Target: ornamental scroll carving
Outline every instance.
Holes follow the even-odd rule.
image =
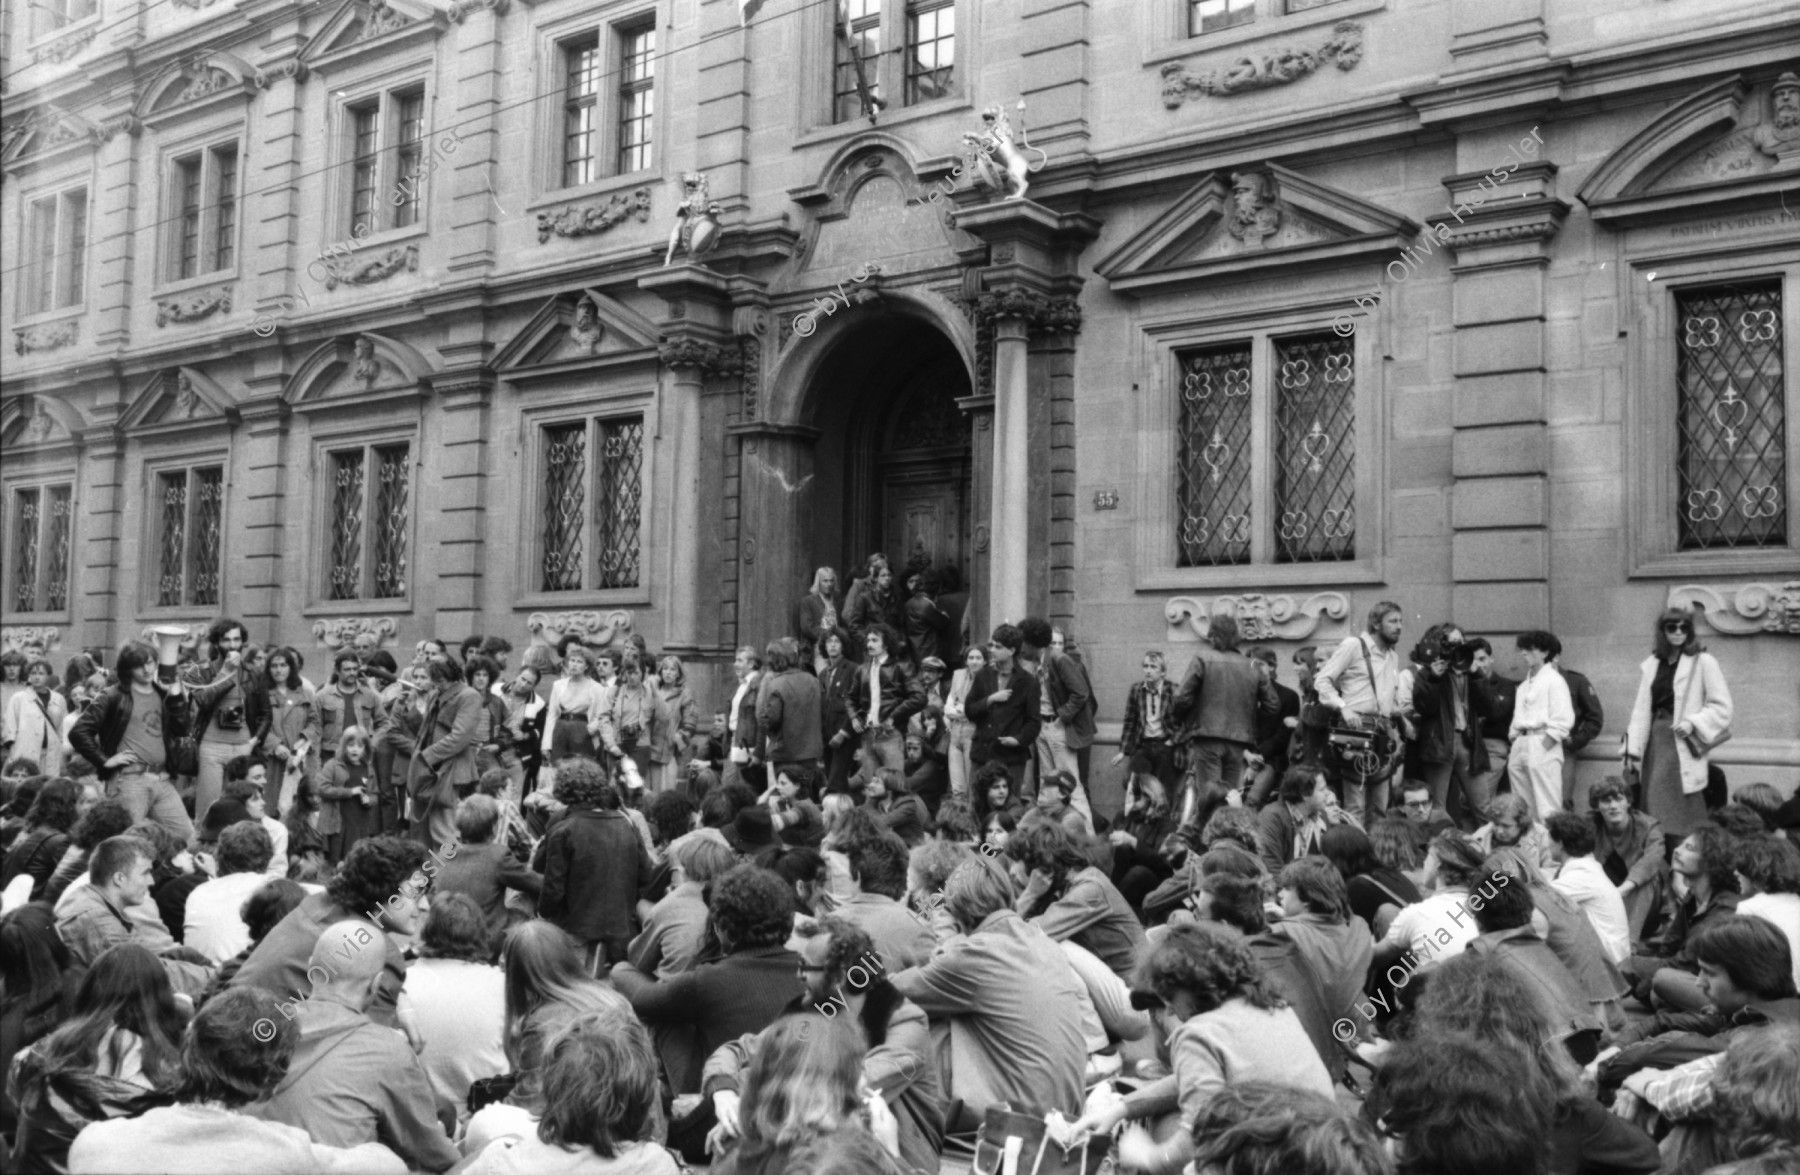
[[[552,613],[531,613],[526,622],[535,642],[553,647],[566,635],[579,635],[586,645],[604,647],[623,641],[632,632],[633,616],[629,610],[590,610]]]
[[[1337,630],[1350,614],[1350,600],[1339,592],[1318,592],[1297,603],[1293,596],[1250,593],[1236,596],[1222,595],[1207,601],[1192,597],[1174,597],[1166,604],[1167,639],[1173,642],[1193,642],[1205,639],[1213,615],[1228,615],[1236,620],[1242,641],[1305,640],[1317,636],[1350,635]]]
[[[43,45],[33,51],[33,64],[40,64],[47,61],[54,64],[60,64],[70,59],[87,47],[95,39],[98,29],[90,28],[83,32]]]
[[[1702,621],[1714,631],[1723,635],[1754,635],[1760,633],[1800,636],[1800,579],[1781,584],[1771,583],[1713,586],[1693,584],[1669,588],[1667,607],[1697,610]]]
[[[34,352],[56,350],[73,344],[78,338],[78,323],[74,320],[61,323],[41,325],[16,332],[15,347],[17,354],[22,355]]]
[[[356,39],[358,43],[365,42],[387,34],[412,23],[410,19],[381,0],[373,0],[369,12]]]
[[[1220,96],[1282,86],[1309,76],[1327,64],[1335,64],[1338,69],[1348,72],[1360,63],[1363,50],[1363,27],[1355,21],[1341,21],[1334,26],[1333,36],[1314,49],[1282,49],[1255,57],[1241,57],[1225,68],[1200,75],[1188,74],[1183,63],[1171,62],[1162,67],[1162,98],[1167,109],[1177,109],[1189,97],[1195,95]]]
[[[186,323],[204,319],[217,312],[230,312],[232,304],[232,286],[226,286],[215,290],[201,292],[183,297],[159,300],[157,304],[156,325],[161,328],[171,321],[177,323]]]
[[[659,356],[662,363],[670,368],[691,367],[700,368],[706,375],[715,377],[734,375],[742,371],[743,359],[740,351],[689,337],[679,337],[661,342]]]
[[[541,245],[553,236],[569,238],[602,233],[633,216],[641,222],[647,220],[651,209],[651,195],[648,187],[640,187],[629,194],[615,193],[605,202],[562,208],[553,213],[546,212],[538,214],[538,238]]]
[[[484,9],[492,9],[496,16],[504,15],[509,5],[509,0],[456,0],[446,12],[452,21],[459,24],[471,13]]]
[[[330,291],[341,284],[363,285],[382,280],[402,270],[416,272],[418,265],[418,245],[409,245],[390,249],[360,262],[352,262],[335,259],[321,262],[327,270],[326,287]]]
[[[61,629],[49,626],[0,626],[0,651],[18,651],[27,655],[44,655],[60,647]]]
[[[346,617],[314,621],[311,630],[318,643],[331,649],[366,646],[373,648],[392,642],[397,637],[398,629],[396,621],[387,617]],[[374,638],[372,643],[362,640],[366,636]]]

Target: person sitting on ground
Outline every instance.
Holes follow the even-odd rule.
[[[960,947],[891,977],[895,989],[934,1019],[934,1030],[947,1021],[952,1056],[946,1100],[963,1105],[962,1119],[945,1124],[952,1132],[979,1123],[988,1107],[1005,1103],[1018,1112],[1078,1114],[1083,1100],[1081,1083],[1088,1051],[1082,1006],[1087,992],[1059,948],[1042,930],[1017,915],[1012,884],[1002,864],[979,854],[958,867],[944,885],[944,905],[966,938]]]
[[[296,1127],[324,1145],[347,1148],[375,1141],[387,1145],[413,1169],[440,1172],[454,1165],[459,1158],[437,1117],[435,1100],[427,1073],[405,1039],[371,1020],[366,1013],[386,977],[383,935],[363,921],[342,921],[324,928],[311,951],[307,971],[310,987],[292,1014],[298,1037],[290,1070],[268,1098],[248,1111],[255,1117]]]
[[[1189,1124],[1195,1148],[1194,1170],[1220,1175],[1391,1175],[1393,1165],[1378,1134],[1367,1124],[1342,1112],[1331,1099],[1268,1082],[1246,1082],[1220,1090],[1205,1106],[1199,1117]]]
[[[628,963],[615,968],[611,979],[647,1026],[690,1025],[695,1029],[694,1053],[668,1066],[672,1089],[675,1094],[700,1092],[700,1070],[706,1058],[725,1041],[765,1028],[799,991],[798,956],[784,945],[791,933],[795,908],[794,891],[775,874],[751,865],[738,865],[713,883],[709,903],[711,925],[723,956],[660,983]]]
[[[824,837],[823,817],[812,797],[818,789],[818,772],[805,764],[788,763],[772,769],[773,781],[761,800],[769,807],[774,828],[785,844],[817,848]]]
[[[126,834],[133,822],[128,806],[120,799],[97,803],[78,818],[70,836],[70,842],[44,890],[41,900],[57,907],[69,887],[87,874],[92,851],[104,840]]]
[[[173,1084],[187,1012],[178,1001],[160,961],[139,945],[124,942],[101,953],[92,963],[78,987],[71,1020],[15,1057],[6,1078],[10,1099],[17,1105],[18,1123],[8,1170],[24,1172],[63,1172],[70,1144],[89,1123],[141,1112],[151,1096]]]
[[[1094,834],[1090,820],[1070,803],[1081,785],[1073,774],[1065,771],[1054,771],[1045,776],[1041,783],[1033,806],[1027,810],[1018,822],[1021,829],[1048,824],[1060,825],[1073,836],[1085,840]]]
[[[1411,950],[1420,957],[1442,961],[1458,954],[1479,935],[1468,910],[1471,887],[1482,877],[1483,855],[1467,835],[1448,829],[1434,838],[1424,869],[1427,886],[1435,890],[1420,903],[1403,908],[1375,952],[1376,969],[1384,969]]]
[[[1373,939],[1365,923],[1352,916],[1347,888],[1337,868],[1324,856],[1308,856],[1285,866],[1278,880],[1278,894],[1282,907],[1282,919],[1271,927],[1271,934],[1293,940],[1317,980],[1326,1008],[1346,1008],[1360,998],[1372,962]]]
[[[508,1060],[505,1049],[505,975],[493,962],[495,953],[486,920],[476,903],[464,893],[435,894],[422,932],[419,953],[407,972],[407,989],[425,1045],[419,1056],[435,1096],[438,1114],[466,1118],[469,1090],[476,1079],[507,1071]]]
[[[1494,797],[1482,810],[1488,821],[1471,835],[1471,840],[1485,856],[1504,851],[1529,864],[1531,868],[1554,871],[1555,863],[1549,847],[1549,838],[1542,823],[1533,820],[1529,803],[1523,796],[1508,792]]]
[[[1249,1081],[1263,1081],[1331,1098],[1332,1080],[1293,1010],[1266,980],[1261,967],[1243,940],[1228,929],[1197,925],[1174,928],[1144,959],[1134,981],[1133,1004],[1154,1010],[1168,1036],[1172,1073],[1131,1094],[1111,1108],[1089,1112],[1075,1123],[1071,1133],[1106,1133],[1122,1121],[1158,1118],[1178,1109],[1181,1121],[1192,1122],[1218,1091]],[[1194,1157],[1193,1138],[1181,1130],[1159,1144],[1148,1131],[1134,1126],[1119,1139],[1118,1154],[1122,1165],[1154,1175],[1175,1175]]]
[[[805,970],[806,991],[784,1010],[787,1016],[839,1004],[835,1014],[859,1026],[869,1049],[862,1059],[863,1086],[884,1099],[898,1122],[899,1157],[907,1169],[933,1171],[941,1164],[944,1104],[927,1016],[894,989],[886,973],[875,961],[876,946],[866,933],[835,916],[796,929],[796,941]],[[740,1136],[740,1093],[743,1076],[782,1021],[775,1026],[724,1044],[710,1056],[703,1070],[703,1093],[710,1099],[721,1142]]]
[[[1398,1170],[1409,1175],[1544,1175],[1544,1143],[1552,1134],[1558,1093],[1518,1050],[1497,1049],[1490,1042],[1459,1034],[1434,1034],[1431,1038],[1403,1041],[1386,1056],[1363,1108],[1363,1117],[1389,1138]]]
[[[1691,939],[1701,928],[1735,915],[1739,899],[1735,870],[1738,848],[1734,837],[1716,825],[1706,824],[1698,828],[1674,850],[1672,874],[1673,914],[1663,932],[1643,942],[1643,951],[1628,958],[1620,967],[1640,1001],[1662,1010],[1698,1012],[1706,1005],[1699,992],[1698,969],[1691,950]]]
[[[849,785],[854,795],[860,787],[862,805],[879,816],[883,823],[910,847],[923,840],[932,820],[929,811],[921,798],[905,790],[904,776],[898,769],[879,766],[872,755],[867,758],[864,771],[851,778]]]
[[[884,1099],[876,1097],[861,1101],[859,1079],[866,1044],[856,1026],[811,1011],[783,1018],[762,1044],[745,1075],[739,1119],[741,1140],[711,1167],[713,1175],[785,1175],[789,1172],[855,1171],[860,1175],[900,1175],[898,1126]],[[848,1166],[824,1166],[819,1157],[826,1151],[856,1156]],[[865,1110],[870,1119],[866,1127],[859,1109]]]
[[[1164,783],[1154,774],[1143,773],[1133,776],[1135,795],[1128,795],[1126,808],[1106,834],[1112,857],[1110,876],[1133,909],[1140,907],[1148,894],[1173,874],[1173,867],[1161,851],[1164,843],[1177,829],[1180,815],[1171,804]]]
[[[239,905],[237,914],[247,928],[249,942],[239,953],[222,963],[196,1004],[202,1007],[225,990],[248,957],[269,933],[308,896],[309,891],[298,882],[286,879],[272,881],[263,879],[257,889]]]
[[[1320,841],[1321,855],[1332,862],[1344,879],[1351,912],[1364,922],[1377,941],[1384,938],[1400,910],[1423,899],[1416,885],[1402,873],[1377,862],[1369,836],[1354,825],[1346,824],[1328,829]]]
[[[543,876],[524,866],[497,839],[502,811],[500,803],[488,795],[476,794],[459,801],[454,819],[459,840],[454,856],[445,856],[435,877],[435,892],[440,895],[465,894],[481,909],[491,944],[497,947],[507,927],[508,912],[505,904],[508,890],[515,890],[536,898],[542,890]]]
[[[211,975],[210,967],[188,960],[186,949],[173,942],[158,918],[144,917],[142,921],[128,913],[130,907],[149,904],[154,852],[144,841],[132,836],[116,836],[100,843],[91,856],[88,885],[67,896],[67,904],[58,915],[58,929],[77,966],[91,967],[100,954],[110,947],[131,941],[158,955],[176,990],[191,999],[202,994]]]
[[[1788,941],[1795,964],[1795,983],[1800,986],[1800,848],[1780,836],[1755,837],[1742,845],[1734,867],[1742,897],[1737,906],[1737,914],[1763,918],[1780,929]]]
[[[895,835],[886,834],[861,840],[848,850],[852,893],[836,906],[835,915],[871,937],[885,969],[892,974],[923,963],[931,956],[936,944],[930,928],[904,905],[909,861],[907,846]]]
[[[1058,824],[1041,824],[1036,827],[1022,827],[1008,840],[1006,854],[1027,870],[1030,878],[1015,902],[1015,909],[1055,941],[1071,940],[1097,956],[1121,979],[1129,979],[1148,944],[1142,925],[1106,874],[1092,864],[1084,846]]]
[[[268,814],[266,808],[267,771],[264,765],[253,761],[244,756],[239,756],[226,763],[222,798],[236,800],[243,804],[251,819],[261,825],[270,837],[272,845],[271,860],[265,871],[271,879],[286,877],[290,836],[286,824]]]
[[[1678,1123],[1663,1145],[1673,1171],[1706,1171],[1715,1175],[1789,1175],[1800,1162],[1800,1026],[1776,1024],[1737,1033],[1725,1053],[1708,1056],[1667,1073],[1640,1073],[1626,1083],[1627,1090],[1637,1085],[1655,1096],[1645,1099],[1657,1106],[1665,1119]]]
[[[715,879],[722,876],[738,864],[735,853],[720,838],[695,835],[679,838],[671,847],[670,854],[675,870],[673,886],[643,919],[643,928],[628,948],[627,959],[634,968],[661,981],[691,970],[700,960],[705,940],[708,915],[705,892]]]
[[[1642,1069],[1670,1069],[1709,1054],[1722,1053],[1737,1034],[1766,1024],[1800,1024],[1800,1003],[1792,977],[1792,964],[1784,935],[1762,919],[1736,915],[1716,921],[1696,933],[1691,944],[1700,972],[1700,985],[1708,1007],[1700,1013],[1661,1012],[1620,1036],[1621,1050],[1602,1061],[1598,1073],[1602,1089],[1614,1089],[1629,1075]]]
[[[1785,802],[1781,792],[1767,782],[1754,782],[1737,788],[1731,795],[1731,803],[1744,806],[1757,813],[1763,820],[1766,830],[1777,833],[1781,829],[1780,814]]]
[[[963,797],[952,795],[946,797],[940,805],[935,817],[931,837],[936,840],[964,844],[972,847],[981,841],[981,824],[970,801]]]
[[[9,888],[16,877],[22,873],[29,874],[33,879],[29,901],[43,900],[50,878],[72,842],[70,833],[79,818],[77,807],[80,789],[72,780],[53,779],[43,785],[24,816],[25,830],[16,839],[8,851],[0,875],[0,888]]]
[[[245,901],[270,879],[264,874],[273,849],[266,831],[256,823],[245,821],[230,826],[220,834],[217,857],[218,876],[203,882],[188,895],[184,915],[184,943],[219,965],[251,946],[250,931],[239,913]]]
[[[1594,858],[1594,838],[1592,821],[1572,813],[1559,812],[1550,814],[1546,826],[1552,858],[1556,863],[1553,883],[1556,889],[1579,906],[1600,938],[1612,963],[1622,963],[1630,954],[1630,925],[1623,898],[1602,867]]]
[[[680,1175],[678,1162],[650,1137],[659,1121],[656,1058],[643,1026],[611,1013],[588,1013],[573,1019],[547,1043],[543,1073],[543,1109],[532,1130],[500,1136],[475,1153],[458,1175]]]
[[[263,1121],[244,1112],[246,1107],[265,1100],[288,1074],[299,1032],[280,1014],[279,1001],[269,993],[249,988],[227,993],[203,1008],[186,1029],[169,1105],[153,1108],[140,1116],[93,1123],[79,1134],[69,1152],[69,1175],[153,1175],[173,1171],[197,1175],[400,1175],[407,1170],[405,1161],[377,1141],[345,1149],[317,1143],[304,1131],[282,1123]]]
[[[1482,957],[1495,957],[1507,965],[1528,985],[1550,1034],[1540,1044],[1554,1041],[1564,1046],[1583,1065],[1595,1057],[1605,1025],[1591,1010],[1586,992],[1573,974],[1550,949],[1533,924],[1534,903],[1531,892],[1521,877],[1506,872],[1506,859],[1496,854],[1483,864],[1494,885],[1483,884],[1481,894],[1470,894],[1469,908],[1480,934],[1464,951]]]
[[[1421,856],[1428,851],[1431,840],[1440,832],[1456,827],[1456,822],[1443,808],[1433,802],[1431,784],[1419,779],[1405,779],[1401,786],[1399,806],[1408,823],[1417,850]]]
[[[1313,763],[1289,767],[1283,774],[1277,788],[1277,801],[1264,808],[1257,819],[1258,851],[1269,873],[1276,876],[1289,862],[1318,851],[1320,838],[1329,827],[1346,822],[1349,818],[1337,803],[1324,771]]]
[[[1638,941],[1661,920],[1669,874],[1665,839],[1659,819],[1632,807],[1630,791],[1618,776],[1608,776],[1590,790],[1588,799],[1595,836],[1595,856],[1625,903],[1633,941]]]

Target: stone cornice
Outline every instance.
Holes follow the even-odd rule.
[[[952,299],[963,304],[965,311],[978,323],[995,323],[1008,318],[1023,319],[1033,333],[1078,332],[1081,324],[1081,311],[1076,298],[1054,296],[1023,285],[1010,284],[967,298]]]
[[[726,376],[741,373],[743,366],[742,356],[737,348],[705,341],[692,336],[684,335],[665,339],[659,346],[659,360],[671,369],[696,368],[708,376]]]
[[[504,15],[509,6],[509,0],[455,0],[447,10],[447,14],[452,22],[461,24],[467,16],[476,11],[491,9],[496,17]]]

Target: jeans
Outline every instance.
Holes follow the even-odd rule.
[[[107,783],[106,794],[108,799],[118,799],[126,805],[134,823],[149,817],[179,837],[184,845],[193,839],[194,827],[178,793],[167,775],[159,772],[140,772],[133,774],[120,773]]]
[[[1045,777],[1052,772],[1066,772],[1077,780],[1077,785],[1070,799],[1071,806],[1078,811],[1092,824],[1092,811],[1088,800],[1077,754],[1067,746],[1065,726],[1061,720],[1054,719],[1041,724],[1036,747],[1040,773],[1037,784],[1041,789]]]
[[[1454,746],[1453,760],[1447,763],[1422,765],[1421,774],[1424,782],[1430,787],[1433,804],[1442,808],[1462,825],[1465,816],[1477,825],[1486,821],[1482,811],[1492,796],[1491,790],[1483,790],[1484,783],[1492,785],[1487,773],[1477,776],[1470,773],[1470,758],[1467,746],[1457,739]]]
[[[1239,786],[1244,770],[1244,744],[1226,740],[1201,737],[1191,743],[1191,754],[1196,781],[1204,792],[1210,784],[1224,791]]]
[[[1506,772],[1509,752],[1508,740],[1487,738],[1483,742],[1488,755],[1489,767],[1487,771],[1471,776],[1469,789],[1483,805],[1495,795],[1499,781]],[[1464,824],[1459,817],[1459,825],[1471,831],[1484,822],[1486,818],[1475,812],[1468,817],[1474,822]]]
[[[249,741],[237,742],[215,741],[204,737],[198,747],[198,770],[196,781],[194,823],[203,826],[208,808],[221,797],[225,764],[235,757],[251,753],[252,745]]]
[[[873,754],[879,766],[891,768],[905,774],[904,738],[898,730],[870,725],[865,728],[863,735],[864,748]]]
[[[968,798],[971,781],[973,777],[973,766],[969,757],[974,729],[973,723],[965,719],[949,719],[948,723],[949,733],[948,763],[951,794],[961,798]]]

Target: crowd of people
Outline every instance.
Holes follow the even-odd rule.
[[[1562,1175],[1579,1172],[1770,1175],[1800,1171],[1800,806],[1768,783],[1724,780],[1710,756],[1734,721],[1726,672],[1681,610],[1659,617],[1614,774],[1578,790],[1572,763],[1606,728],[1601,701],[1549,631],[1517,634],[1522,681],[1496,672],[1493,645],[1442,622],[1403,654],[1404,612],[1384,601],[1355,637],[1291,653],[1295,681],[1221,615],[1180,675],[1153,649],[1120,704],[1124,804],[1095,803],[1092,751],[1101,704],[1070,632],[1031,616],[975,640],[955,572],[872,559],[847,586],[820,568],[783,634],[736,651],[732,692],[703,709],[681,660],[641,641],[532,643],[515,669],[507,639],[424,640],[404,668],[371,638],[317,666],[224,617],[190,650],[139,644],[75,655],[59,672],[39,652],[5,654],[0,961],[0,1127],[11,1172],[547,1172],[573,1175],[931,1173],[960,1158],[982,1171],[1135,1171],[1160,1175]]]

